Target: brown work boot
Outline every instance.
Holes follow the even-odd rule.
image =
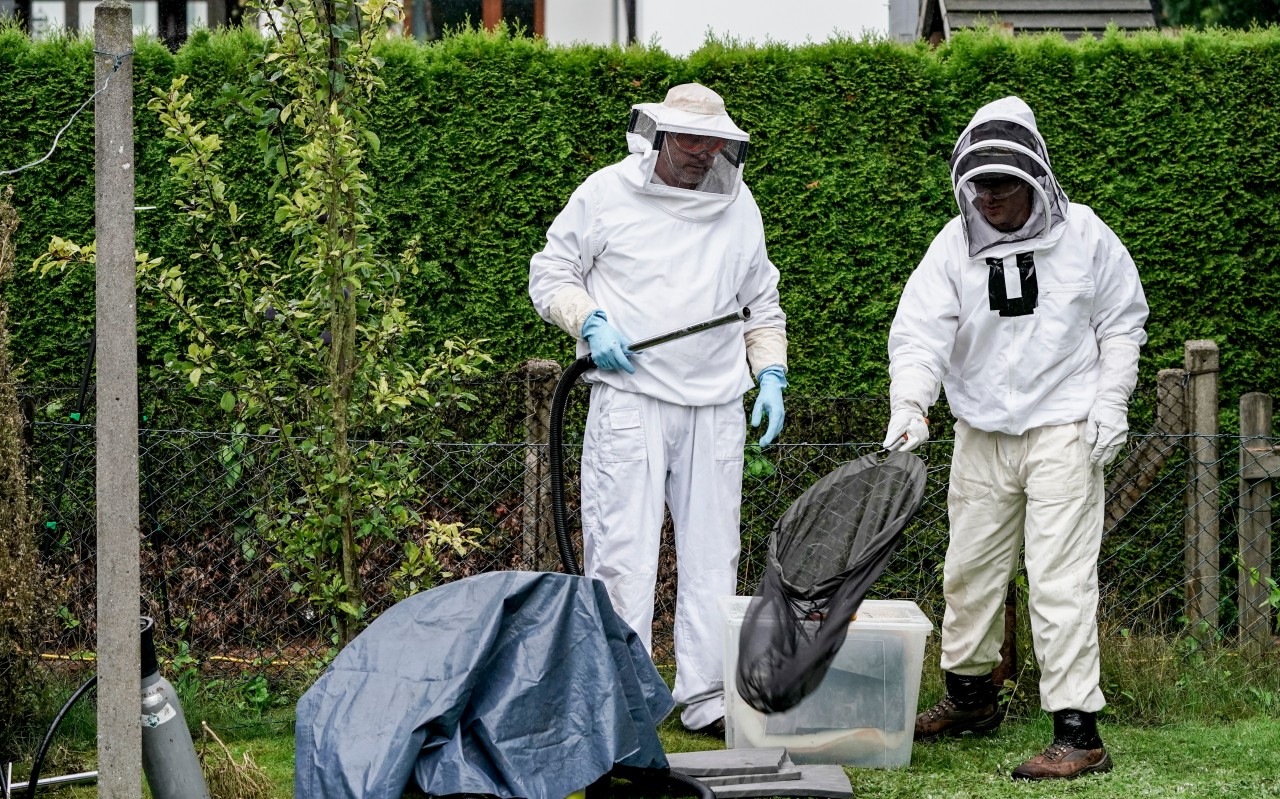
[[[967,732],[977,734],[985,734],[997,729],[1002,720],[1000,710],[995,702],[972,708],[960,708],[951,696],[947,695],[933,707],[917,716],[915,721],[914,740],[924,742],[935,740],[942,737],[957,736]]]
[[[1093,749],[1080,749],[1065,743],[1055,742],[1038,755],[1028,760],[1016,768],[1012,773],[1013,779],[1022,780],[1071,779],[1087,774],[1102,773],[1112,770],[1112,760],[1104,747]]]
[[[989,675],[977,676],[964,676],[946,672],[947,693],[935,706],[916,716],[914,740],[925,742],[948,736],[956,736],[964,733],[983,734],[996,730],[1002,721],[1003,712],[999,705],[995,687]]]
[[[699,728],[690,730],[691,733],[709,736],[724,741],[726,736],[726,727],[725,720],[723,717]]]
[[[1104,773],[1112,769],[1112,761],[1097,733],[1096,724],[1096,714],[1072,710],[1054,712],[1055,741],[1040,754],[1028,760],[1015,769],[1010,776],[1016,780],[1073,779],[1087,774]]]

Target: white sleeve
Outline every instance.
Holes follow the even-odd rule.
[[[910,276],[903,290],[890,331],[888,344],[891,408],[913,407],[923,414],[937,400],[941,382],[947,371],[959,324],[959,291],[948,269],[948,250],[944,240],[951,226],[947,227],[935,239],[921,262]]]
[[[1100,370],[1096,400],[1125,408],[1137,381],[1140,348],[1147,340],[1145,325],[1149,312],[1135,263],[1125,247],[1110,228],[1098,220],[1101,231],[1101,244],[1095,257],[1100,261],[1096,279],[1094,312],[1091,319],[1099,346]]]
[[[592,229],[594,218],[591,208],[589,187],[585,184],[574,191],[568,203],[552,223],[546,235],[547,243],[543,250],[531,257],[528,288],[530,299],[541,318],[555,324],[575,338],[580,337],[583,322],[598,306],[585,289],[585,275],[595,261],[592,246]]]
[[[1098,219],[1101,230],[1101,245],[1094,256],[1100,261],[1096,277],[1094,309],[1091,320],[1100,348],[1109,342],[1113,345],[1127,342],[1139,348],[1148,341],[1145,328],[1149,310],[1135,263],[1125,247],[1110,228]]]
[[[764,237],[762,220],[754,200],[744,185],[742,190],[751,202],[753,212],[750,223],[758,242],[747,274],[738,291],[736,301],[739,306],[751,308],[751,316],[743,325],[753,373],[772,365],[786,367],[786,316],[781,307],[778,287],[780,272],[768,257]],[[753,333],[767,328],[776,329],[773,333]]]

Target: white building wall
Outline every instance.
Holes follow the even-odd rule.
[[[580,42],[595,44],[608,44],[625,38],[625,21],[621,0],[544,0],[544,36],[548,42],[555,44],[569,44]]]
[[[662,49],[675,55],[685,56],[702,45],[709,31],[716,37],[733,37],[743,42],[799,44],[824,42],[836,35],[857,38],[867,35],[913,40],[919,0],[636,0],[637,40],[646,45],[655,40]],[[554,45],[578,42],[606,44],[625,40],[625,12],[621,0],[545,0],[545,38]]]

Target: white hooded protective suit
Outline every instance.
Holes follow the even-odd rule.
[[[719,97],[702,86],[674,87],[663,104],[635,105],[628,137],[630,156],[587,177],[549,228],[546,247],[531,259],[528,291],[539,315],[576,337],[579,358],[591,352],[581,335],[583,321],[597,309],[631,342],[750,307],[751,318],[742,325],[727,325],[655,347],[631,357],[634,375],[618,369],[589,371],[585,378],[593,384],[582,460],[582,510],[586,574],[604,581],[619,615],[650,645],[663,506],[669,506],[675,529],[679,588],[675,618],[676,701],[687,705],[681,717],[687,727],[700,728],[723,716],[722,634],[716,599],[736,592],[745,421],[740,398],[753,385],[752,372],[786,364],[785,317],[778,302],[778,272],[767,256],[760,212],[740,177],[748,137],[728,118]],[[665,185],[655,171],[663,139],[675,133],[717,137],[725,142],[714,167],[694,190]]]
[[[938,234],[904,289],[889,338],[890,372],[895,384],[918,383],[921,388],[901,390],[926,409],[937,398],[938,383],[944,384],[953,415],[977,429],[1019,435],[1034,427],[1075,422],[1088,418],[1099,386],[1101,346],[1138,347],[1146,342],[1145,325],[1148,310],[1134,262],[1115,234],[1088,206],[1068,202],[1044,155],[1042,176],[1034,177],[1011,166],[991,164],[952,177],[961,212]],[[1017,234],[1001,238],[976,209],[968,179],[996,172],[1024,177],[1034,184],[1035,203],[1030,220]],[[1030,107],[1017,98],[1006,98],[979,109],[960,141],[985,122],[1008,122],[1021,127],[1044,150]],[[992,307],[993,284],[1009,298],[1038,293],[1033,312],[1010,316]],[[953,159],[961,167],[971,161],[959,152]],[[978,241],[987,245],[977,253],[972,250]]]
[[[1105,703],[1098,686],[1096,566],[1102,531],[1102,467],[1090,462],[1091,446],[1085,435],[1086,423],[1121,425],[1134,384],[1148,310],[1134,262],[1116,235],[1086,206],[1069,202],[1054,176],[1030,107],[1014,96],[980,108],[960,138],[952,157],[953,186],[960,213],[939,233],[905,286],[889,337],[892,405],[925,413],[943,384],[957,424],[949,493],[950,543],[944,568],[943,669],[965,675],[988,674],[999,661],[1005,589],[1025,540],[1033,637],[1042,672],[1041,697],[1043,709],[1096,712]],[[1030,184],[1033,204],[1026,223],[1014,231],[997,230],[982,216],[972,180],[997,176],[1016,177]]]

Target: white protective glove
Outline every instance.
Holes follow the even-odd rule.
[[[890,451],[902,450],[908,452],[913,450],[929,439],[928,422],[927,418],[917,411],[912,409],[905,409],[892,412],[887,431],[882,447]]]
[[[928,422],[924,412],[938,399],[939,383],[929,372],[921,368],[905,367],[896,371],[891,381],[890,394],[891,415],[882,447],[891,451],[912,451],[929,439]]]
[[[1091,448],[1089,459],[1092,464],[1104,467],[1114,459],[1126,442],[1128,429],[1127,416],[1129,399],[1137,380],[1139,347],[1128,340],[1110,339],[1103,342],[1100,348],[1100,372],[1097,392],[1094,404],[1090,411],[1083,434],[1084,443]]]

